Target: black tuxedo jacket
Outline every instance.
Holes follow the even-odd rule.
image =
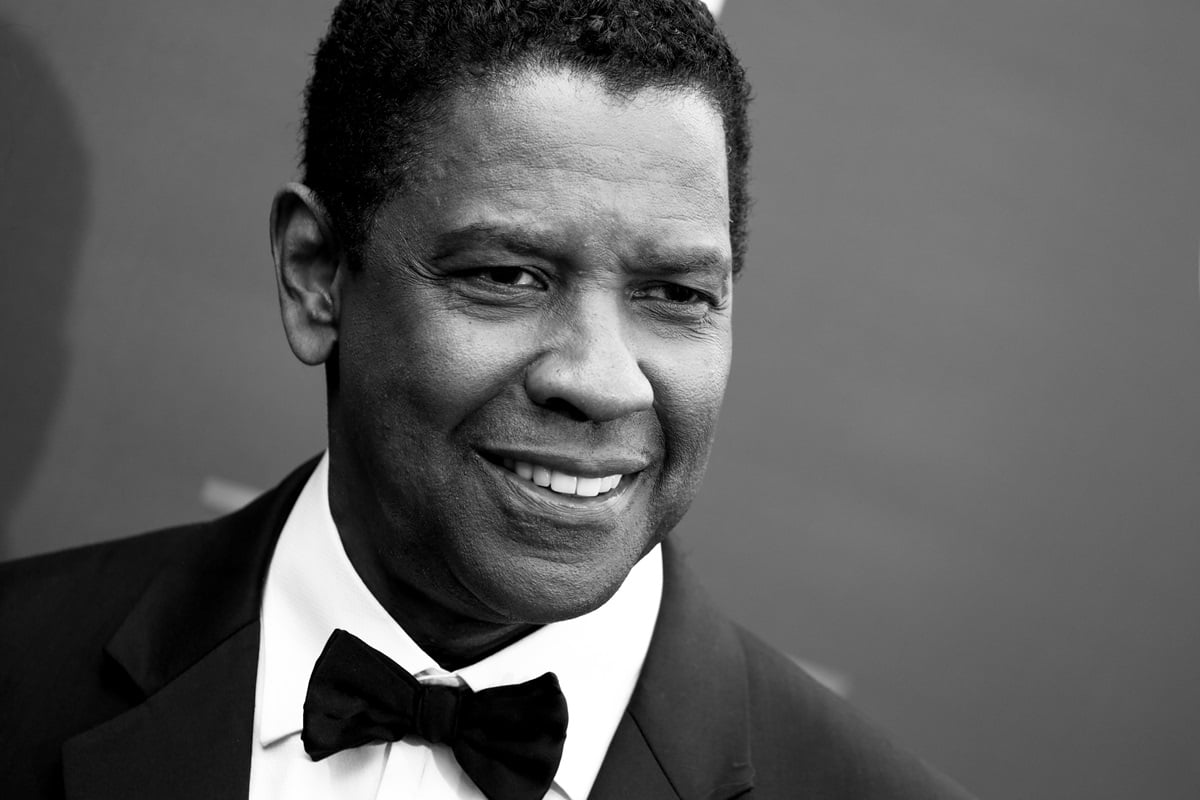
[[[274,542],[315,461],[241,511],[215,521],[0,565],[0,798],[246,798],[248,789],[262,587]],[[740,797],[866,800],[967,797],[960,790],[899,749],[789,661],[717,613],[671,547],[667,547],[662,608],[642,676],[614,738],[591,797],[704,800]]]

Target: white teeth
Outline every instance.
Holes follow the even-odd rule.
[[[503,462],[505,467],[514,472],[520,477],[557,493],[585,497],[595,497],[611,491],[618,486],[623,476],[619,474],[602,477],[582,477],[530,463],[506,458]]]
[[[574,494],[576,490],[578,479],[574,476],[555,470],[551,471],[551,481],[550,488],[556,492],[566,494]]]

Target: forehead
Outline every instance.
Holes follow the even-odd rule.
[[[451,125],[466,134],[457,143],[477,146],[479,156],[495,158],[530,157],[549,163],[571,161],[590,149],[601,159],[606,152],[619,152],[623,158],[655,159],[661,168],[690,172],[701,178],[726,169],[723,126],[717,109],[698,89],[648,87],[623,95],[608,90],[597,78],[564,70],[546,72],[525,70],[506,81],[453,93],[448,99]]]
[[[714,248],[728,250],[729,209],[725,137],[718,109],[699,90],[647,88],[631,94],[613,94],[595,79],[565,71],[526,71],[508,80],[452,93],[445,101],[446,115],[423,136],[421,176],[397,197],[408,218],[438,219],[438,228],[500,223],[553,228],[558,236],[574,227],[584,236],[699,238]]]

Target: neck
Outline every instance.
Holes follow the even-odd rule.
[[[451,671],[476,663],[522,638],[541,626],[534,624],[491,621],[478,619],[435,600],[410,583],[380,568],[380,562],[352,545],[356,539],[342,535],[343,543],[350,561],[365,584],[387,612],[405,631],[417,645],[444,669]]]
[[[509,620],[481,605],[457,580],[441,555],[427,551],[420,541],[404,535],[406,529],[420,529],[420,522],[393,526],[382,513],[369,513],[379,508],[352,490],[352,486],[365,487],[364,477],[343,473],[336,477],[332,461],[328,490],[331,513],[349,561],[370,592],[422,650],[432,657],[443,669],[453,670],[475,663],[535,631],[540,624]]]

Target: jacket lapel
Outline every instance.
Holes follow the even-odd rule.
[[[245,797],[247,793],[258,643],[258,624],[251,624],[241,629],[181,675],[165,685],[142,704],[103,725],[65,743],[63,755],[66,798],[180,798]]]
[[[736,629],[715,608],[670,541],[664,544],[664,594],[655,631],[637,687],[608,752],[590,797],[599,800],[677,798],[684,800],[722,800],[740,795],[753,787],[754,772],[750,759],[747,686],[744,655]]]
[[[314,459],[294,472],[282,484],[242,510],[186,534],[179,557],[153,581],[108,644],[106,653],[139,689],[144,701],[121,715],[66,742],[63,748],[64,775],[68,800],[115,798],[199,798],[247,796],[259,641],[259,617],[262,587],[273,546],[296,498],[315,465]]]

